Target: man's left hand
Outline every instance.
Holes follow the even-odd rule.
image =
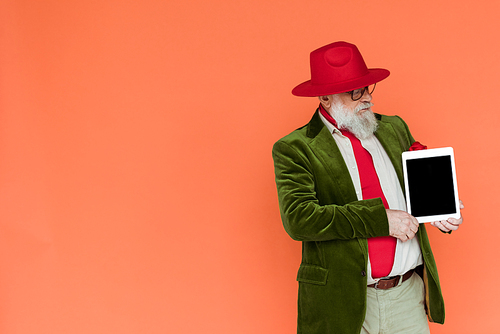
[[[451,218],[447,220],[438,221],[432,222],[429,224],[438,228],[444,232],[449,232],[457,230],[463,222],[463,219],[461,215],[459,219]],[[463,202],[460,199],[460,209],[464,208]]]

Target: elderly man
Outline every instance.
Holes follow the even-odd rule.
[[[296,278],[299,282],[298,305],[298,333],[429,333],[428,321],[444,323],[444,307],[437,270],[424,225],[407,213],[403,189],[401,154],[405,151],[423,146],[414,140],[406,124],[400,117],[374,114],[371,109],[375,84],[389,76],[389,71],[384,69],[368,69],[356,46],[345,42],[336,42],[313,51],[310,56],[311,79],[295,87],[292,92],[296,96],[319,97],[319,106],[309,123],[276,142],[273,148],[273,155],[281,216],[286,231],[293,239],[302,241],[302,261]],[[446,232],[458,229],[463,220],[451,218],[445,221],[433,222],[430,224]]]

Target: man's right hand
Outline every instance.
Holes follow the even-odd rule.
[[[419,227],[419,223],[416,218],[404,211],[387,209],[386,210],[389,223],[389,235],[399,239],[404,242],[411,239],[415,237],[415,233],[417,232]]]

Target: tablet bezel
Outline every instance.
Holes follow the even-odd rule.
[[[402,157],[404,179],[407,208],[408,213],[412,214],[409,186],[407,166],[407,161],[409,160],[433,157],[450,156],[454,195],[455,195],[455,212],[448,214],[442,214],[423,216],[415,217],[420,223],[424,223],[445,220],[452,218],[460,219],[460,207],[458,195],[458,190],[454,155],[454,151],[452,147],[444,147],[442,148],[438,148],[423,150],[403,152]]]

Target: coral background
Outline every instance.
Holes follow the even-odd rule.
[[[500,293],[498,259],[498,201],[500,152],[495,145],[500,114],[494,104],[499,91],[500,1],[423,0],[419,1],[354,1],[335,2],[323,0],[240,1],[220,0],[67,1],[1,0],[0,9],[0,332],[4,334],[105,333],[295,333],[297,283],[295,279],[300,260],[301,245],[288,237],[280,224],[271,151],[274,141],[308,122],[318,103],[317,99],[292,97],[291,88],[309,78],[309,52],[338,39],[357,44],[369,67],[387,67],[393,74],[377,86],[373,99],[375,112],[404,117],[416,139],[430,147],[454,146],[460,195],[465,204],[463,227],[449,236],[428,227],[440,274],[447,310],[446,325],[431,325],[432,333],[485,333],[497,331],[496,313]]]

